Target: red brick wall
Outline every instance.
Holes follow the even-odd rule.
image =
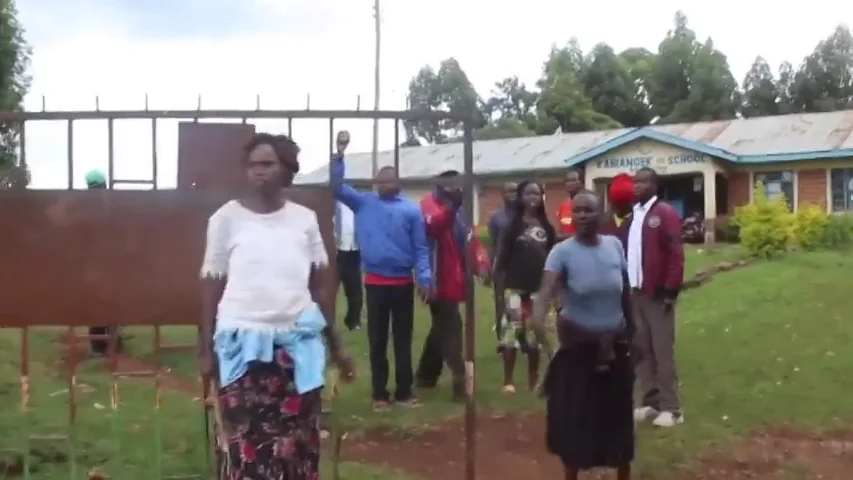
[[[481,188],[479,196],[479,215],[478,224],[486,224],[492,215],[503,207],[502,192],[502,186],[494,185],[496,186],[485,186]]]
[[[479,198],[479,224],[485,224],[492,215],[503,207],[502,190],[502,185],[494,185],[481,187]],[[552,223],[556,228],[556,214],[558,206],[565,198],[565,191],[563,182],[551,182],[545,184],[546,211]]]
[[[728,179],[728,212],[725,213],[733,214],[736,207],[748,204],[750,197],[750,174],[747,172],[730,172]],[[718,212],[718,216],[723,216],[724,212]]]
[[[826,169],[816,169],[804,170],[798,170],[798,188],[797,192],[798,198],[798,206],[804,206],[808,204],[814,205],[825,211],[827,207],[826,182]]]

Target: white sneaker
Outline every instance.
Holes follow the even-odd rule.
[[[666,428],[672,427],[684,423],[684,418],[683,414],[679,413],[669,412],[662,412],[655,417],[652,423],[656,426]]]
[[[634,420],[637,422],[641,422],[648,421],[658,416],[659,412],[652,407],[648,406],[642,406],[644,407],[639,407],[634,410]]]

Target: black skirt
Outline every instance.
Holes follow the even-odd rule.
[[[628,341],[618,340],[614,348],[616,357],[607,372],[597,372],[599,343],[593,339],[584,339],[579,341],[561,341],[561,347],[556,353],[547,370],[543,389],[547,397],[547,446],[550,452],[558,456],[565,466],[582,469],[605,467],[614,468],[630,464],[634,457],[634,428],[632,395],[634,376]],[[560,322],[561,337],[567,337],[565,324]]]

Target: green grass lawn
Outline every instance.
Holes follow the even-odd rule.
[[[663,432],[641,429],[638,471],[656,477],[692,462],[708,448],[720,446],[760,427],[785,422],[808,430],[841,427],[853,411],[849,398],[853,380],[848,371],[853,361],[853,330],[847,326],[853,257],[831,252],[793,254],[779,260],[724,273],[705,285],[684,295],[679,304],[678,354],[687,422],[683,427]],[[155,410],[155,396],[149,380],[123,380],[120,385],[121,406],[117,414],[110,409],[109,381],[96,364],[87,365],[78,377],[78,423],[75,446],[80,479],[89,467],[103,464],[113,478],[155,478],[158,446],[164,451],[159,464],[166,475],[201,473],[205,465],[203,419],[198,401],[185,394],[165,391],[161,409]],[[52,356],[57,348],[49,342],[56,332],[34,333],[30,421],[19,412],[19,341],[16,331],[0,331],[0,401],[6,408],[0,418],[0,461],[16,455],[10,449],[23,450],[22,440],[28,433],[63,433],[67,431],[67,381],[42,359]],[[448,387],[426,394],[424,407],[415,411],[397,410],[379,415],[370,412],[369,375],[365,331],[345,333],[345,340],[360,367],[361,378],[344,389],[334,408],[341,421],[353,430],[382,424],[410,432],[462,412],[462,407],[450,402]],[[493,314],[487,289],[478,289],[477,405],[480,410],[529,411],[541,408],[541,402],[522,394],[510,399],[499,394],[501,365],[494,352]],[[67,462],[59,462],[71,452],[64,444],[37,443],[31,450],[39,469],[32,478],[69,478]],[[738,255],[736,247],[690,250],[687,275]],[[344,478],[405,480],[390,471],[347,463],[342,469]],[[177,374],[195,377],[194,357],[177,351],[164,357],[164,362]],[[130,349],[141,356],[151,351],[151,329],[136,328]],[[194,328],[172,327],[164,330],[169,342],[185,343],[195,341]],[[422,307],[417,313],[415,351],[417,356],[430,320]],[[162,431],[162,445],[155,444],[157,430]]]

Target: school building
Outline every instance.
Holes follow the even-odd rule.
[[[481,223],[502,206],[501,186],[504,182],[534,179],[545,185],[548,212],[553,216],[564,195],[563,177],[570,166],[583,171],[586,187],[604,194],[613,176],[646,167],[654,168],[661,176],[660,194],[684,216],[701,211],[710,227],[730,215],[737,206],[750,203],[755,183],[763,183],[770,197],[785,194],[794,210],[806,204],[813,204],[831,213],[853,212],[853,110],[667,125],[474,142],[474,168],[477,186],[474,213]],[[399,155],[401,177],[414,181],[404,191],[417,201],[430,189],[434,175],[449,169],[462,170],[462,143],[402,148]],[[371,173],[371,153],[358,153],[347,156],[348,180],[357,185],[369,180]],[[328,168],[324,167],[296,179],[302,185],[328,182]],[[379,154],[379,166],[393,165],[394,151]]]

